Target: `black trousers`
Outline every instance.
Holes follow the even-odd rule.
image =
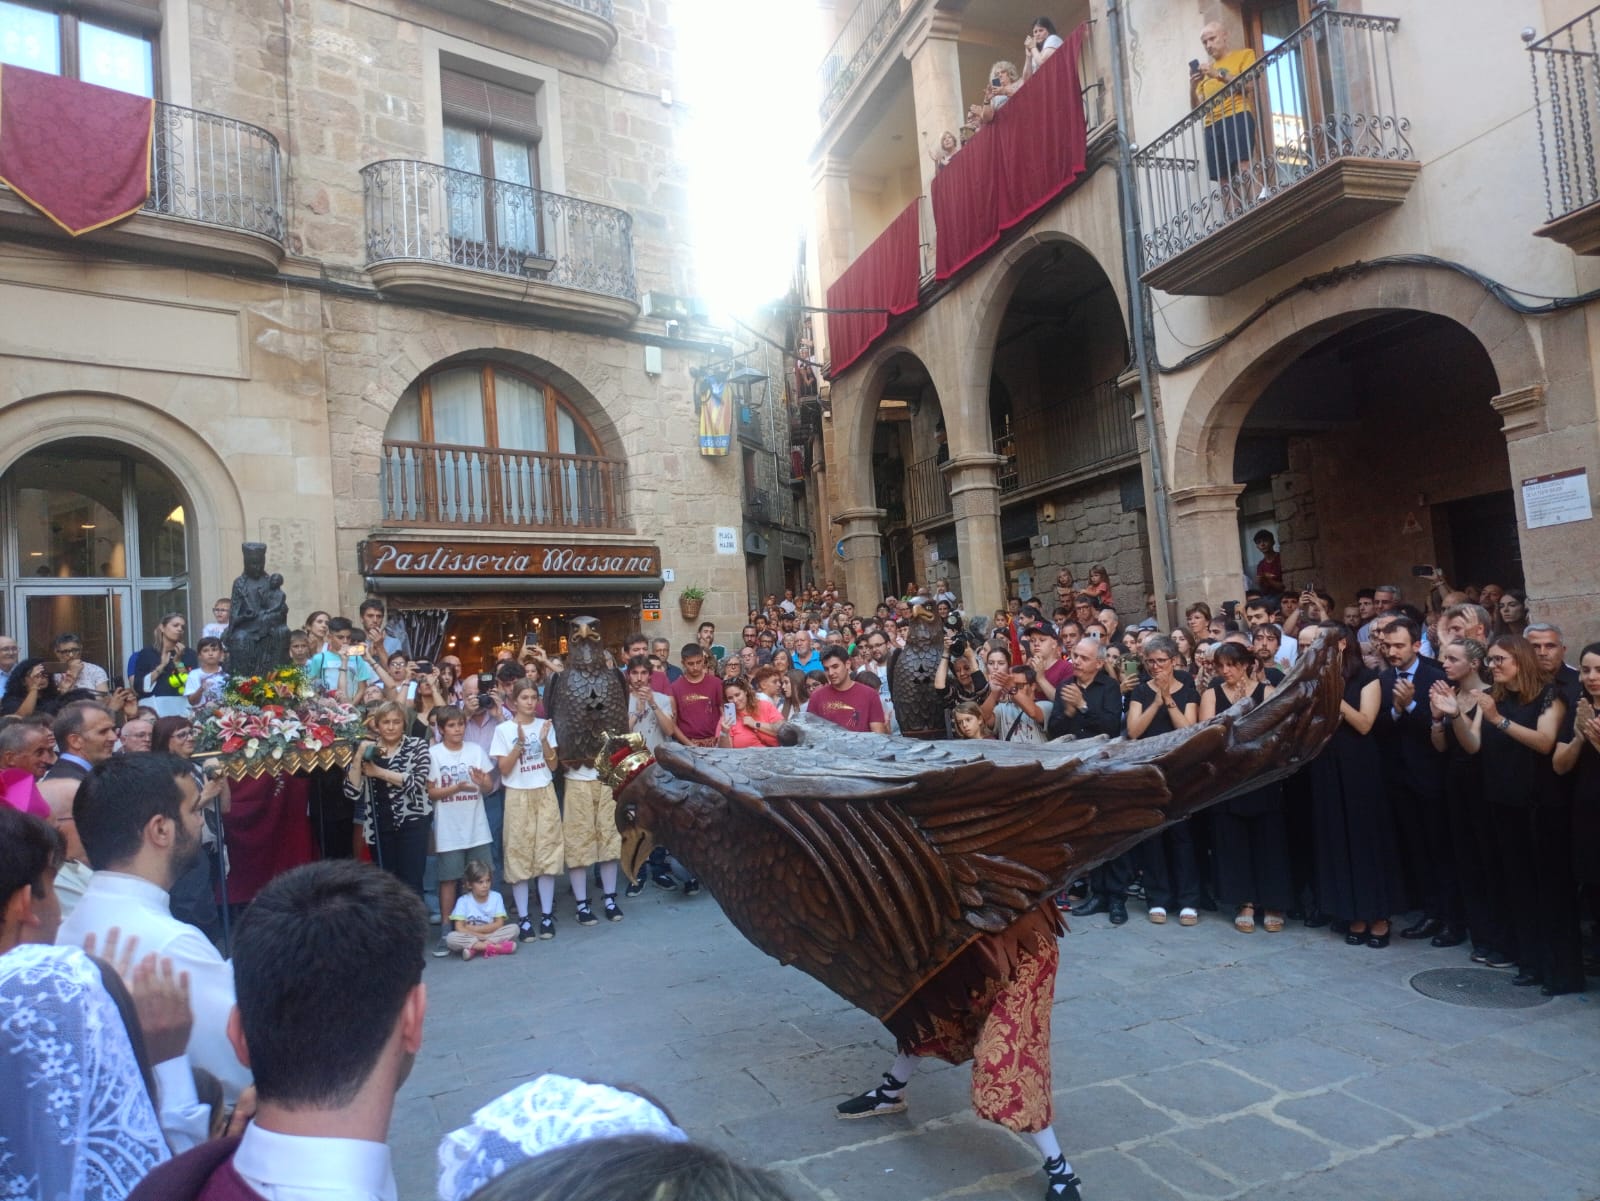
[[[1093,894],[1126,900],[1128,890],[1135,877],[1138,864],[1139,848],[1135,847],[1094,869],[1090,872],[1090,887]]]
[[[375,861],[385,870],[395,875],[415,891],[420,898],[423,894],[424,877],[431,824],[431,818],[407,823],[396,829],[379,829],[374,854]]]
[[[1469,935],[1475,948],[1509,953],[1514,943],[1509,917],[1510,910],[1493,821],[1492,807],[1478,789],[1452,796],[1451,831],[1455,871]]]
[[[1527,807],[1491,803],[1498,857],[1508,890],[1517,964],[1524,972],[1537,976],[1546,987],[1567,990],[1581,989],[1584,984],[1576,891],[1571,870],[1570,807],[1550,805]]]
[[[1442,795],[1430,798],[1414,790],[1401,780],[1388,776],[1384,782],[1398,828],[1411,901],[1424,911],[1425,916],[1457,926],[1464,922],[1464,912],[1455,865],[1450,808]]]
[[[1261,909],[1281,912],[1289,908],[1293,894],[1285,819],[1282,811],[1271,811],[1251,816],[1241,816],[1228,812],[1225,805],[1212,811],[1214,854],[1220,899],[1236,906],[1250,903]]]
[[[1192,829],[1188,821],[1181,821],[1149,838],[1139,845],[1144,857],[1146,899],[1149,906],[1170,909],[1198,906],[1200,898],[1200,877]]]

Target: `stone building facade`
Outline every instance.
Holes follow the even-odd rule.
[[[0,186],[0,307],[0,510],[15,531],[5,549],[3,619],[33,653],[61,629],[81,626],[91,654],[122,663],[165,611],[183,612],[197,628],[238,570],[240,540],[266,540],[297,620],[312,609],[349,612],[371,591],[399,610],[449,610],[464,659],[529,635],[558,646],[561,616],[593,609],[614,641],[636,625],[682,642],[675,592],[691,584],[708,591],[704,616],[732,623],[744,611],[744,559],[717,546],[716,529],[740,526],[740,461],[699,454],[692,370],[726,349],[660,300],[693,295],[670,6],[655,0],[390,0],[360,6],[332,0],[290,5],[179,0],[52,6],[36,4],[67,44],[83,21],[117,33],[122,54],[148,54],[156,103],[153,193],[142,213],[70,241],[18,197]],[[389,543],[452,569],[395,574],[377,549]]]
[[[911,541],[952,547],[936,569],[957,574],[969,609],[992,610],[1028,571],[1107,564],[1123,618],[1141,617],[1147,583],[1169,621],[1190,601],[1238,599],[1255,564],[1250,534],[1265,527],[1280,541],[1291,586],[1320,585],[1347,599],[1358,587],[1397,582],[1420,600],[1414,569],[1439,567],[1452,582],[1525,587],[1535,616],[1564,623],[1571,647],[1600,634],[1600,554],[1591,515],[1600,460],[1596,392],[1594,197],[1570,166],[1591,154],[1592,100],[1559,64],[1600,61],[1590,3],[1533,0],[1316,4],[1298,0],[1094,0],[1051,5],[874,1],[838,4],[820,69],[826,93],[814,155],[813,276],[817,300],[920,195],[924,274],[917,304],[829,383],[829,536],[843,538],[851,591],[872,594],[932,567],[885,551],[902,535],[881,498],[906,491]],[[1039,8],[1065,33],[1085,27],[1078,67],[1087,137],[1087,169],[1051,200],[948,278],[932,276],[940,232],[928,149],[980,97],[995,59],[1012,59]],[[1197,109],[1185,63],[1207,59],[1199,30],[1212,21],[1257,57]],[[872,453],[906,399],[937,410],[948,438],[937,459],[925,441],[898,459]],[[1250,117],[1248,139],[1219,144],[1211,123],[1236,111]],[[1114,482],[1137,468],[1144,502]],[[1082,492],[1121,506],[1077,507]],[[885,488],[885,466],[905,480]]]

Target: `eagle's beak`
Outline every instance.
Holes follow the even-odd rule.
[[[631,881],[638,880],[641,872],[655,846],[654,837],[646,830],[638,827],[634,827],[621,832],[621,866],[626,879]]]

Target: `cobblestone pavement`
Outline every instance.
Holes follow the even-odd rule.
[[[1378,952],[1293,923],[1282,934],[1237,934],[1226,919],[1206,912],[1199,927],[1150,926],[1136,901],[1128,925],[1113,929],[1103,916],[1077,920],[1063,942],[1053,1023],[1056,1127],[1090,1201],[1398,1199],[1513,1197],[1555,1201],[1600,1195],[1600,991],[1513,1010],[1468,1008],[1423,997],[1409,983],[1424,968],[1470,966],[1463,952],[1400,942]],[[967,1069],[926,1061],[913,1082],[905,1115],[851,1122],[835,1120],[834,1103],[874,1083],[892,1054],[882,1027],[811,980],[756,951],[731,927],[711,898],[651,890],[625,905],[627,920],[586,930],[573,923],[571,896],[558,896],[559,937],[491,961],[429,960],[426,1044],[400,1097],[390,1137],[403,1201],[432,1197],[436,1140],[488,1099],[545,1070],[642,1085],[665,1102],[692,1136],[784,1173],[795,1199],[1040,1199],[1044,1180],[1031,1144],[973,1116]]]

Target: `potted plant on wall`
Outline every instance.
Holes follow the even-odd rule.
[[[683,588],[680,592],[678,600],[681,614],[684,620],[689,622],[696,621],[699,617],[706,594],[705,590],[697,586],[691,585]]]

